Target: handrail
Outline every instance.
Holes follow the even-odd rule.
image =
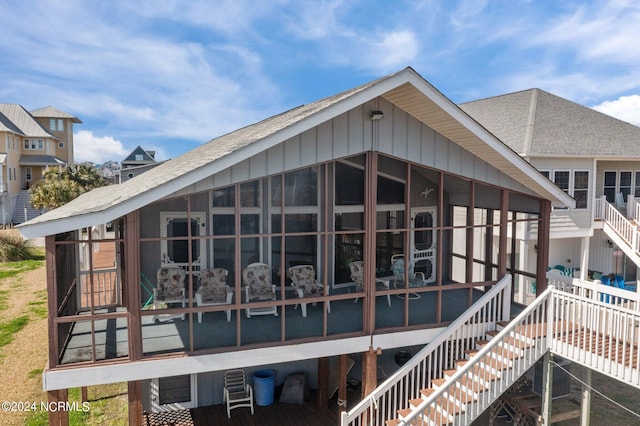
[[[623,306],[628,309],[636,311],[640,311],[640,294],[629,290],[601,284],[600,282],[586,281],[580,279],[562,275],[552,270],[547,273],[547,282],[557,288],[558,290],[566,292],[595,301],[604,302],[619,306]]]
[[[552,293],[555,289],[551,285],[512,321],[485,345],[466,363],[455,372],[447,381],[448,386],[440,386],[405,418],[398,424],[403,425],[409,425],[427,412],[431,413],[435,418],[431,417],[435,424],[444,424],[449,423],[442,418],[446,413],[430,407],[444,400],[446,405],[453,404],[444,394],[454,395],[462,378],[467,375],[473,370],[475,375],[479,375],[479,380],[488,382],[492,380],[487,374],[492,375],[497,368],[499,361],[498,357],[491,356],[491,352],[497,349],[500,353],[510,351],[505,345],[499,348],[506,336],[513,337],[517,327],[526,327],[530,330],[535,330],[542,335],[546,334],[542,330],[548,325],[538,319],[547,317],[546,312],[540,311],[548,311]],[[500,395],[538,360],[547,350],[549,345],[548,340],[552,337],[548,335],[542,339],[544,345],[532,345],[530,351],[515,361],[508,375],[485,390],[485,395],[471,408],[460,414],[472,419],[484,411],[495,398],[487,395],[489,393],[496,397]],[[477,371],[477,361],[486,359],[494,368]],[[464,421],[460,424],[469,424]],[[429,417],[428,413],[425,417]]]
[[[407,363],[375,389],[375,390],[349,411],[341,413],[341,425],[359,425],[368,424],[383,424],[386,419],[394,417],[401,404],[409,399],[418,397],[420,390],[430,386],[432,380],[439,377],[440,372],[453,367],[455,362],[463,356],[466,349],[472,349],[474,343],[477,339],[486,337],[486,332],[495,329],[496,321],[506,321],[510,318],[511,288],[511,276],[507,274],[466,311],[433,339],[430,343],[410,359]]]
[[[67,290],[58,308],[57,312],[57,316],[63,316],[63,312],[72,296],[77,285],[77,280],[75,277]]]

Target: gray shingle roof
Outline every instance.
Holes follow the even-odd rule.
[[[66,164],[64,161],[54,156],[48,155],[21,155],[19,162],[20,166],[45,166],[49,165],[54,166],[58,166]]]
[[[178,191],[282,142],[378,96],[390,93],[395,90],[414,85],[422,87],[416,92],[425,91],[422,96],[426,103],[429,95],[437,98],[447,111],[438,115],[445,125],[454,123],[453,128],[464,128],[463,124],[456,120],[471,121],[461,110],[429,85],[426,81],[411,69],[406,69],[343,92],[291,110],[216,138],[176,158],[166,162],[122,184],[95,189],[62,206],[21,225],[20,230],[28,238],[76,229],[110,221]],[[499,165],[508,165],[543,195],[567,205],[573,203],[570,198],[541,175],[532,167],[488,133],[474,136],[474,130],[465,129],[464,137],[474,139],[468,149],[484,150],[493,153],[492,157]],[[435,103],[429,102],[429,108],[438,108]]]
[[[580,156],[607,157],[615,156],[640,157],[640,128],[539,89],[528,90],[480,100],[461,104],[460,108],[522,156]]]

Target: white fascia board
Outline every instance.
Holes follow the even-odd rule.
[[[525,174],[529,177],[535,180],[559,202],[561,207],[575,208],[575,200],[565,193],[549,180],[540,174],[538,170],[505,144],[499,140],[473,119],[458,106],[452,102],[434,88],[427,82],[416,74],[412,73],[408,81],[421,91],[438,106],[457,121],[472,132],[487,145],[508,161],[515,165]]]
[[[228,168],[246,159],[254,156],[358,106],[404,83],[406,79],[401,79],[399,84],[397,80],[405,73],[402,73],[363,90],[300,121],[282,129],[258,141],[231,153],[199,168],[133,197],[121,203],[98,212],[82,214],[72,218],[63,218],[41,223],[29,224],[18,228],[22,235],[28,239],[65,232],[108,222],[181,190]]]

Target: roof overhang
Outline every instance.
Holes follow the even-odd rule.
[[[343,96],[337,95],[326,106],[321,101],[315,110],[312,103],[307,109],[293,110],[291,121],[279,127],[277,123],[281,116],[275,116],[253,126],[246,143],[223,152],[217,157],[203,157],[200,146],[143,174],[149,179],[150,173],[165,174],[161,176],[153,175],[158,180],[152,187],[137,177],[122,184],[116,190],[111,190],[107,187],[91,191],[67,204],[18,226],[21,233],[28,238],[75,230],[101,223],[107,223],[153,202],[168,196],[266,150],[371,100],[381,96],[398,105],[416,118],[467,150],[528,187],[542,198],[550,200],[554,206],[575,207],[575,201],[541,174],[531,165],[476,122],[426,81],[410,67],[400,72],[348,92]],[[171,170],[173,161],[188,162],[193,166],[181,174]],[[272,124],[271,119],[275,122],[275,130],[267,132],[260,127],[261,123]],[[296,114],[300,114],[302,118],[296,120]],[[226,135],[211,142],[224,139]]]

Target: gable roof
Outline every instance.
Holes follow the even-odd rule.
[[[20,135],[24,136],[24,134],[15,124],[11,122],[11,120],[4,115],[5,114],[0,113],[0,131],[5,131],[14,133]]]
[[[539,89],[530,89],[522,91],[460,104],[460,108],[522,156],[566,156],[627,158],[632,157],[640,157],[640,128],[602,113]]]
[[[137,165],[141,165],[147,163],[154,163],[156,162],[153,156],[150,152],[145,150],[139,146],[138,146],[120,163],[123,165],[132,164]],[[136,160],[136,155],[142,155],[142,160]]]
[[[45,107],[41,108],[31,111],[31,113],[34,117],[43,118],[59,118],[70,119],[74,123],[82,123],[82,121],[76,117],[68,113],[57,108],[50,106]]]
[[[20,230],[27,238],[74,230],[100,223],[108,222],[162,198],[270,148],[377,97],[382,96],[483,160],[488,162],[555,204],[573,207],[574,201],[529,164],[472,119],[457,106],[445,97],[412,69],[407,68],[402,71],[312,103],[298,107],[214,139],[176,158],[161,164],[145,173],[142,178],[135,178],[120,185],[100,188],[86,193],[69,203],[21,225]]]
[[[56,138],[46,131],[25,108],[17,104],[4,104],[0,104],[0,113],[6,117],[25,137],[45,138]]]

